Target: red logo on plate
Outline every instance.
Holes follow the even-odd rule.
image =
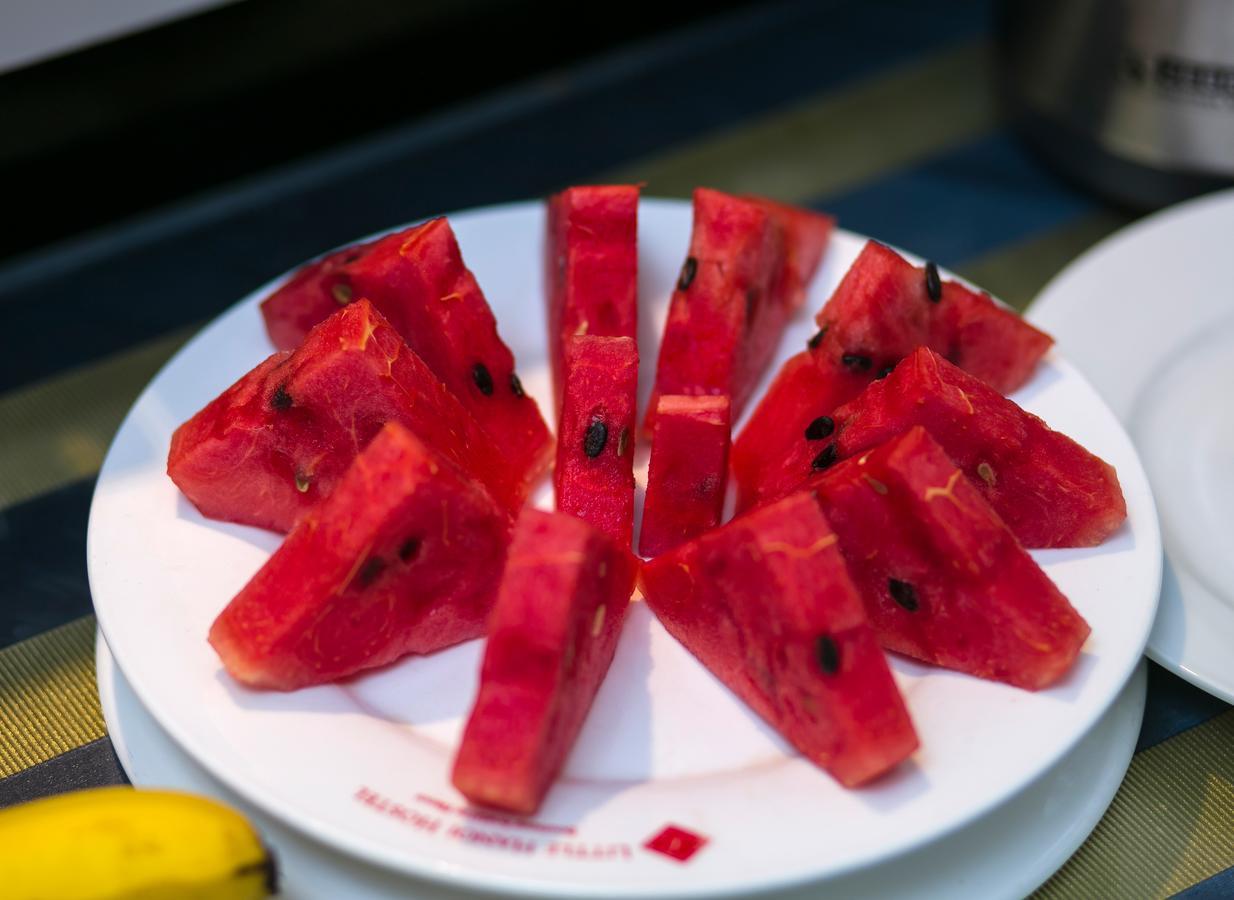
[[[687,862],[690,858],[707,844],[708,839],[703,836],[673,825],[668,825],[643,845],[646,849],[662,854],[681,862]]]

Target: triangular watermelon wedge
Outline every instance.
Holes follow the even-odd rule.
[[[273,355],[178,428],[172,437],[167,473],[204,516],[284,532],[333,489],[354,458],[389,420],[401,423],[431,448],[483,483],[498,502],[514,516],[524,501],[529,485],[515,474],[497,447],[456,398],[366,300],[358,300],[315,327],[296,352]]]
[[[976,489],[920,425],[876,448],[837,464],[812,482],[861,593],[874,628],[886,648],[944,667],[1036,691],[1062,679],[1075,661],[1091,629],[1044,573]]]
[[[232,677],[252,687],[288,690],[332,681],[388,663],[410,653],[428,653],[481,635],[497,588],[509,535],[509,519],[482,489],[399,424],[389,423],[353,462],[334,492],[304,517],[274,554],[215,620],[209,639]]]
[[[733,445],[732,457],[740,511],[774,499],[799,486],[826,448],[824,432],[837,407],[855,398],[870,382],[886,376],[901,359],[925,345],[1004,394],[1025,384],[1053,340],[982,293],[974,292],[958,282],[942,280],[933,264],[917,268],[883,244],[868,242],[816,317],[820,328],[805,350],[786,361]]]
[[[581,520],[568,515],[528,509],[519,520],[491,617],[477,696],[453,765],[453,783],[470,801],[519,813],[534,813],[566,760],[614,655],[634,584],[636,562],[630,553]]]
[[[887,246],[870,240],[816,318],[822,337],[812,352],[850,370],[866,372],[875,377],[896,364],[919,346],[927,346],[1002,393],[1010,393],[1025,384],[1053,340],[1015,314],[995,303],[987,294],[975,292],[958,282],[942,280],[932,262],[917,268]]]
[[[813,496],[804,491],[752,512],[644,564],[639,580],[646,600],[666,629],[718,678],[809,759],[848,787],[862,784],[893,768],[915,750],[919,740],[839,549],[838,541]]]
[[[742,198],[701,187],[694,192],[693,223],[690,247],[671,300],[658,358],[655,387],[646,426],[650,430],[658,396],[668,394],[729,396],[734,417],[738,417],[774,354],[789,316],[800,305],[805,285],[815,270],[831,233],[832,219],[803,210],[786,211],[784,206],[757,198]]]
[[[858,397],[836,410],[834,443],[838,458],[846,458],[875,447],[917,425],[923,425],[1026,547],[1061,547],[1096,546],[1118,529],[1126,517],[1126,505],[1114,468],[976,378],[955,367],[924,346],[901,362],[887,378],[869,385]]]
[[[279,349],[294,349],[307,334],[306,329],[359,298],[367,298],[460,401],[492,439],[500,443],[512,473],[530,484],[539,479],[552,461],[552,438],[533,398],[526,394],[516,373],[513,355],[498,333],[495,318],[473,274],[466,268],[455,235],[446,219],[438,218],[369,243],[337,252],[301,271],[261,304],[269,335]]]

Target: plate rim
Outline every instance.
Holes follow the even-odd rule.
[[[1051,753],[1018,782],[997,791],[945,826],[885,854],[868,854],[822,873],[794,873],[726,887],[682,885],[647,887],[629,884],[618,890],[502,873],[480,872],[465,864],[392,851],[353,836],[346,830],[302,807],[289,811],[256,780],[247,780],[213,758],[174,717],[160,714],[160,702],[151,703],[148,686],[133,680],[124,661],[113,652],[116,664],[143,705],[181,748],[219,781],[273,817],[308,836],[373,864],[455,886],[527,897],[630,897],[651,895],[676,897],[731,896],[764,890],[782,890],[876,865],[948,836],[1011,799],[1077,745],[1119,695],[1138,665],[1148,638],[1147,628],[1136,653],[1117,678],[1117,685],[1082,729],[1053,747]],[[263,298],[305,263],[300,263],[237,300],[203,326],[152,377],[127,412],[109,448],[92,495],[87,536],[87,564],[93,599],[96,580],[95,525],[98,494],[108,472],[114,447],[153,387],[224,318]],[[1144,487],[1146,534],[1140,536],[1155,544],[1153,616],[1158,604],[1162,571],[1160,527],[1150,484],[1128,433],[1084,375],[1054,349],[1053,360],[1090,389],[1096,402],[1108,412],[1118,439],[1125,441]],[[452,220],[542,208],[539,200],[524,200],[465,209],[443,214]],[[690,209],[689,200],[640,197],[640,211],[651,206],[679,212]],[[340,245],[344,246],[406,228],[425,218],[383,229]],[[861,242],[872,238],[836,227],[834,236],[845,235]],[[99,628],[107,636],[107,616],[98,615]],[[902,251],[908,259],[919,262],[918,255]],[[944,276],[964,280],[943,269]]]
[[[1131,222],[1099,240],[1056,272],[1036,294],[1024,311],[1025,318],[1035,323],[1045,314],[1050,330],[1057,336],[1068,328],[1065,310],[1074,305],[1065,298],[1072,292],[1070,284],[1084,272],[1112,265],[1144,241],[1151,240],[1163,230],[1178,222],[1201,218],[1217,210],[1228,208],[1234,213],[1234,186],[1191,198],[1155,211]],[[1204,621],[1203,617],[1192,617],[1204,606],[1222,603],[1198,582],[1191,590],[1207,594],[1206,602],[1187,610],[1186,591],[1177,577],[1166,580],[1163,576],[1156,620],[1145,648],[1145,654],[1156,663],[1196,687],[1228,703],[1234,703],[1234,663],[1228,664],[1224,679],[1215,676],[1211,656],[1188,656],[1186,642],[1178,653],[1159,645],[1158,627],[1182,625],[1185,630]],[[1165,570],[1177,569],[1166,550],[1164,531],[1161,538]],[[1120,423],[1134,447],[1135,440],[1127,423],[1120,418]],[[1234,623],[1234,610],[1229,618]]]

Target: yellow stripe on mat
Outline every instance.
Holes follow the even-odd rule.
[[[1234,710],[1135,755],[1126,778],[1107,813],[1078,853],[1033,896],[1039,900],[1110,897],[1165,898],[1234,866]]]
[[[104,735],[105,728],[97,692],[94,653],[96,625],[94,616],[88,616],[0,650],[0,778],[6,777],[83,745]]]
[[[98,361],[0,396],[0,476],[0,510],[97,472],[107,449],[127,410],[161,365],[186,341],[192,330],[182,330]]]
[[[902,66],[865,81],[821,94],[789,109],[746,122],[726,133],[707,137],[605,173],[596,181],[622,183],[645,182],[648,195],[688,197],[697,184],[734,192],[751,192],[796,203],[843,189],[849,189],[891,170],[970,140],[990,130],[996,122],[987,44],[967,45]]]

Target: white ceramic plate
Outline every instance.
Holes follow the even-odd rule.
[[[1142,719],[1146,678],[1142,664],[1117,700],[1074,750],[1017,797],[951,836],[886,864],[825,882],[827,896],[887,900],[1020,900],[1046,880],[1083,842],[1113,798],[1133,753]],[[178,789],[214,796],[247,812],[279,859],[283,896],[297,900],[389,900],[412,897],[422,900],[467,900],[476,894],[414,879],[359,862],[300,835],[256,809],[215,780],[178,748],[143,708],[115,664],[101,635],[97,643],[97,671],[101,702],[108,731],[124,769],[134,784]],[[808,900],[819,897],[819,884],[761,896],[769,900]]]
[[[181,498],[162,470],[171,430],[270,351],[256,306],[268,285],[219,318],[178,354],[143,393],[116,437],[100,476],[91,514],[87,556],[97,613],[108,643],[142,703],[171,735],[213,774],[260,807],[318,839],[377,864],[458,885],[541,895],[688,895],[779,887],[845,872],[921,847],[999,805],[1053,765],[1093,726],[1124,686],[1142,652],[1156,604],[1161,554],[1152,496],[1130,442],[1090,385],[1058,356],[1049,357],[1019,400],[1117,465],[1131,514],[1125,529],[1095,551],[1049,551],[1037,557],[1094,628],[1082,657],[1066,681],[1039,695],[895,659],[895,670],[922,739],[923,750],[893,775],[866,789],[847,792],[794,753],[663,632],[643,604],[635,603],[611,672],[562,777],[534,821],[513,824],[470,814],[447,780],[450,759],[475,687],[479,641],[342,683],[288,694],[253,693],[227,678],[203,638],[212,619],[278,544],[275,534],[205,521]],[[452,216],[465,255],[489,295],[528,389],[546,406],[548,383],[539,275],[542,212],[538,204],[521,204]],[[688,244],[691,211],[685,203],[647,201],[640,208],[644,357],[650,368],[670,289]],[[856,235],[840,233],[814,286],[809,309],[821,306],[863,243]],[[670,825],[707,841],[684,861],[647,848]],[[802,346],[812,328],[804,314],[784,340],[784,357]]]
[[[1234,455],[1234,409],[1229,400],[1234,381],[1234,277],[1230,263],[1234,233],[1234,191],[1227,191],[1176,206],[1136,223],[1101,242],[1062,271],[1041,291],[1028,316],[1055,335],[1064,354],[1087,374],[1130,433],[1140,453],[1158,501],[1167,562],[1158,617],[1149,640],[1148,653],[1157,662],[1227,702],[1234,702]]]

